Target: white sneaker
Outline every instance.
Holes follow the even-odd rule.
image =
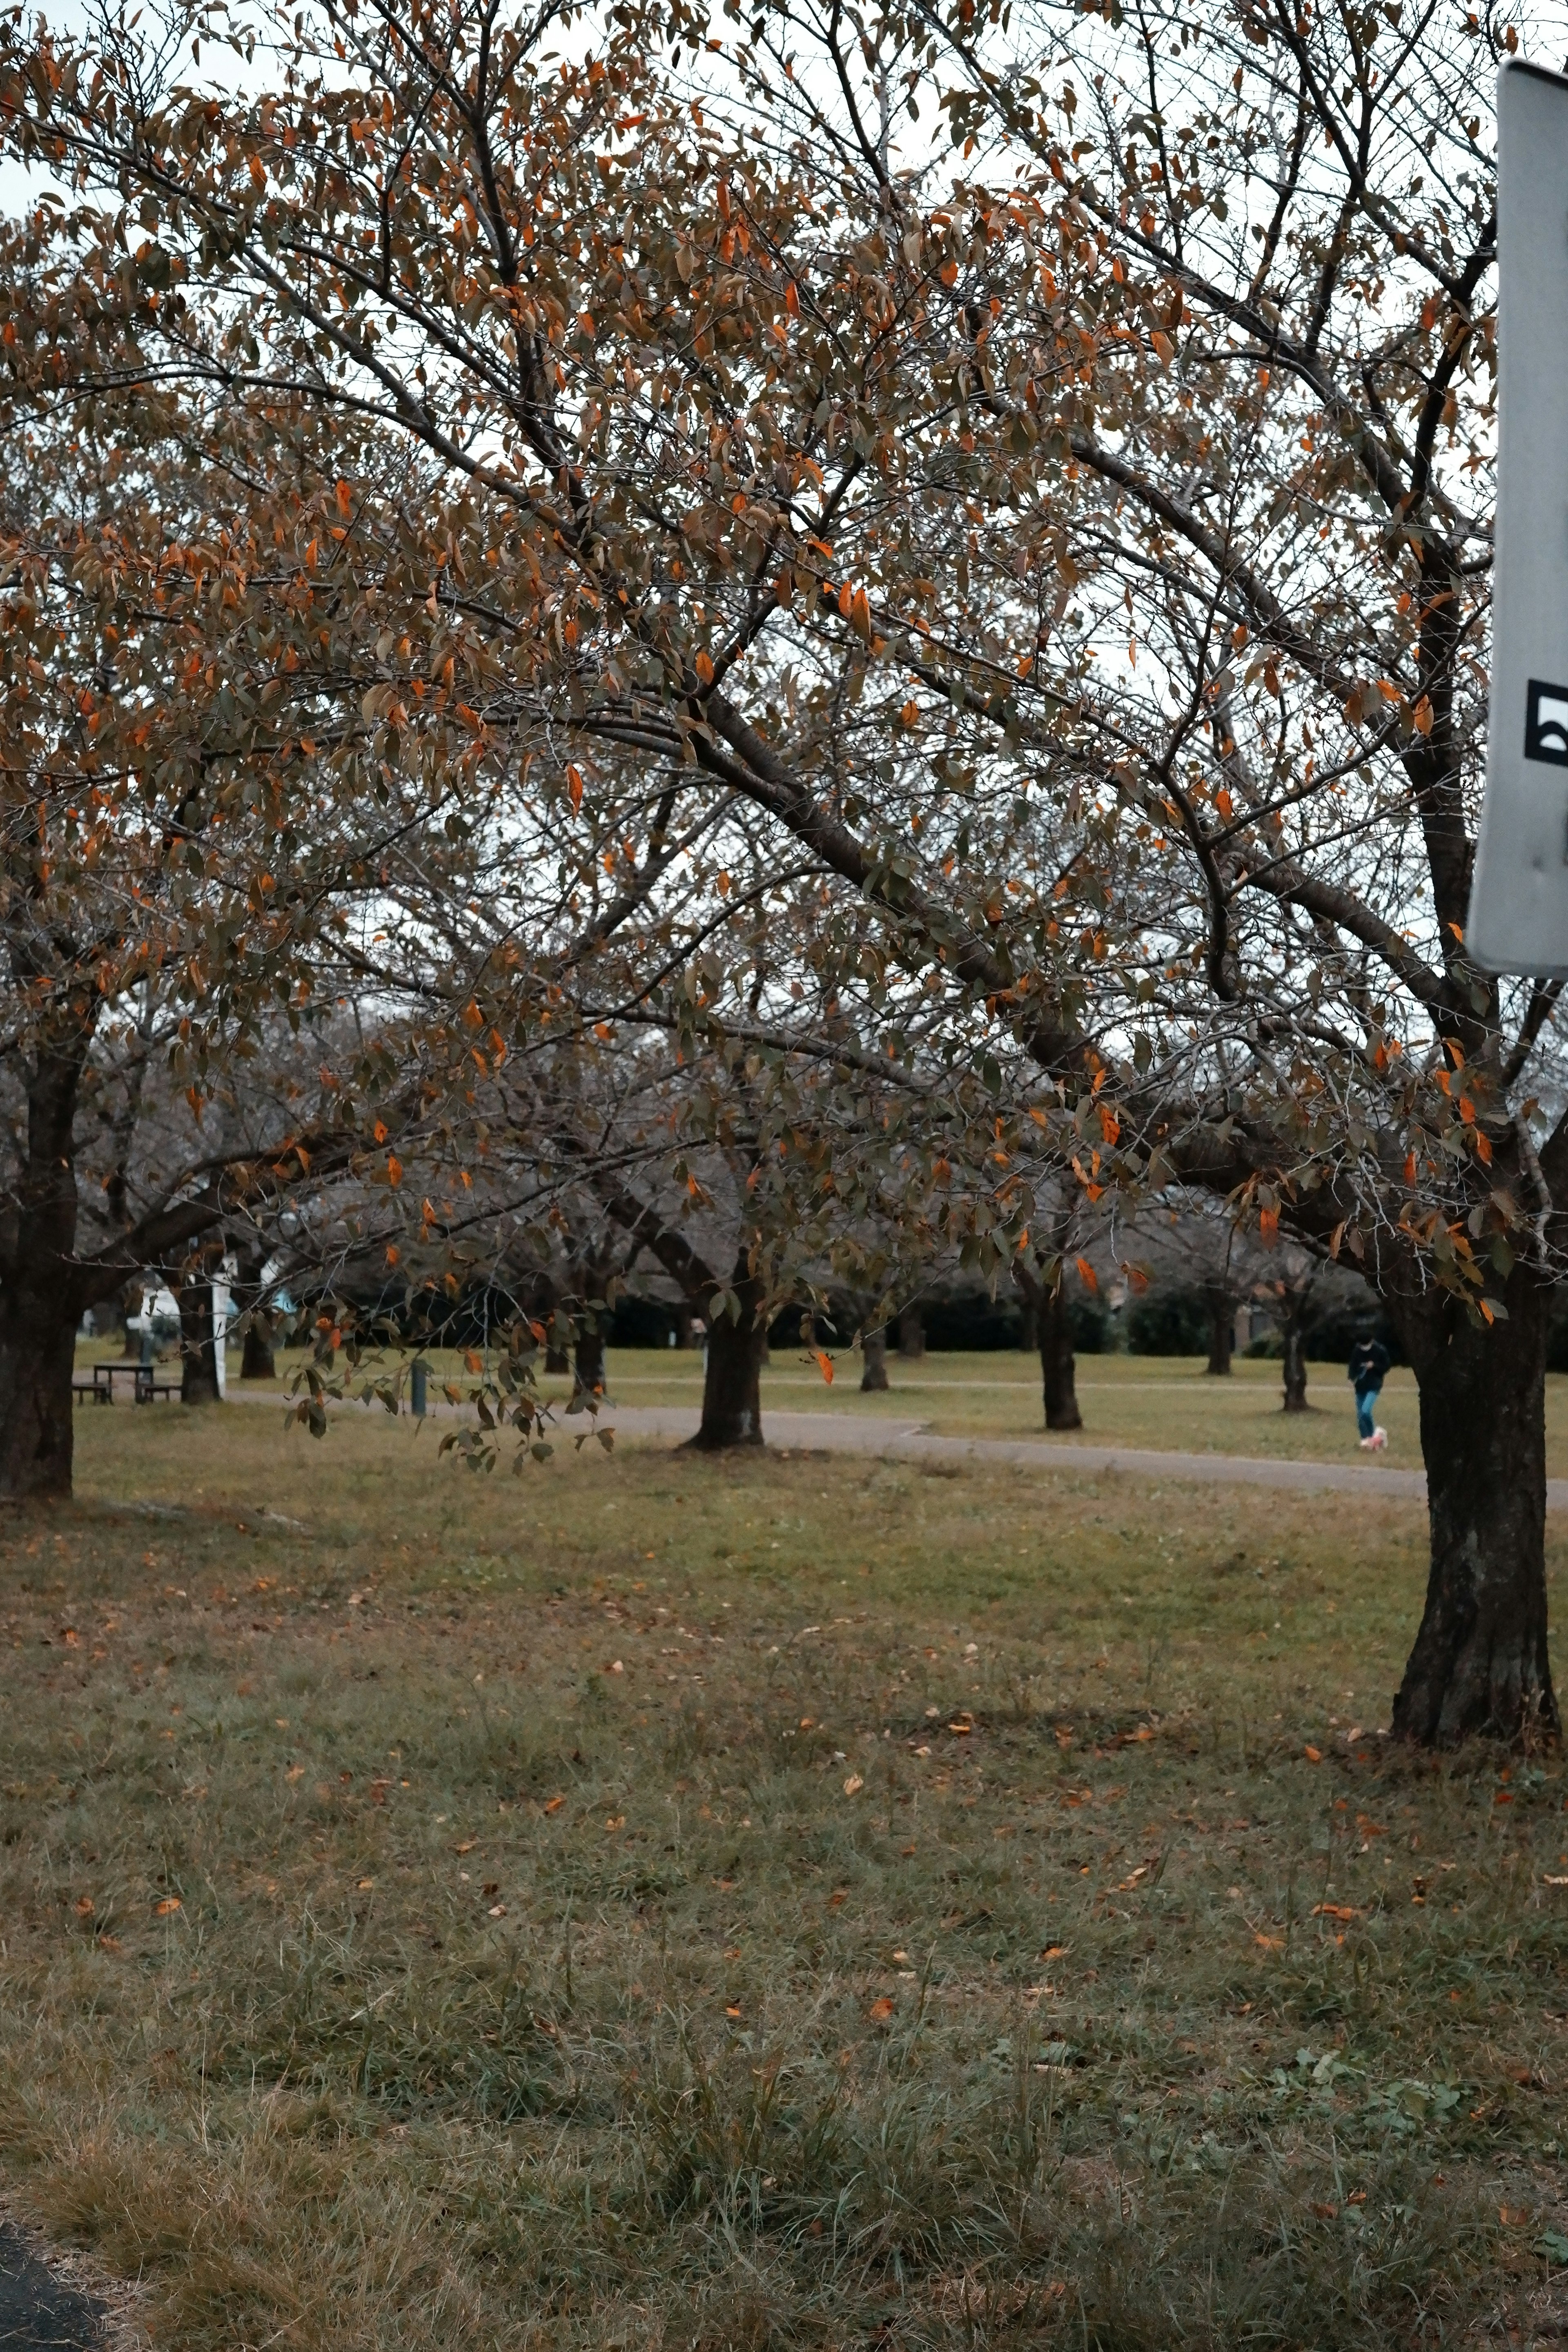
[[[1358,1443],[1360,1450],[1370,1450],[1373,1448],[1376,1443],[1375,1436],[1359,1439]]]

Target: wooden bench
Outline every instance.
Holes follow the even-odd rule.
[[[73,1395],[88,1398],[100,1404],[113,1404],[116,1378],[131,1380],[133,1402],[152,1402],[160,1397],[172,1398],[180,1395],[182,1383],[178,1380],[158,1379],[156,1366],[122,1360],[103,1362],[92,1366],[89,1377],[72,1379]]]

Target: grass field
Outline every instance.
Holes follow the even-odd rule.
[[[1390,1436],[1387,1450],[1367,1457],[1357,1447],[1354,1399],[1342,1365],[1311,1364],[1307,1414],[1283,1414],[1279,1362],[1237,1358],[1229,1379],[1209,1378],[1201,1360],[1110,1355],[1079,1358],[1077,1385],[1085,1427],[1069,1434],[1044,1433],[1038,1360],[1021,1351],[932,1354],[911,1363],[890,1358],[889,1391],[860,1394],[861,1359],[847,1349],[836,1354],[831,1384],[802,1349],[776,1349],[762,1380],[764,1430],[769,1412],[825,1412],[922,1425],[937,1433],[971,1437],[1039,1438],[1043,1447],[1113,1444],[1159,1451],[1232,1454],[1268,1458],[1335,1460],[1393,1467],[1420,1468],[1417,1399],[1413,1374],[1395,1368],[1382,1392],[1377,1416]],[[608,1358],[610,1395],[617,1405],[700,1405],[703,1360],[697,1351],[613,1349]],[[1568,1375],[1547,1379],[1548,1475],[1568,1478]],[[437,1373],[470,1385],[458,1356],[433,1350],[429,1359]],[[279,1357],[279,1394],[286,1393],[302,1359],[286,1352]],[[562,1402],[571,1393],[569,1379],[542,1380],[542,1393]],[[229,1360],[230,1383],[238,1384],[239,1358]],[[112,1349],[83,1348],[82,1362]]]
[[[158,2346],[758,2352],[1060,2347],[1115,2352],[1555,2342],[1568,2322],[1568,2214],[1560,2193],[1568,2042],[1568,1789],[1557,1757],[1421,1759],[1376,1739],[1421,1601],[1422,1515],[1411,1505],[1104,1480],[1054,1461],[1049,1473],[802,1456],[711,1461],[625,1446],[487,1480],[437,1460],[434,1431],[355,1417],[317,1445],[259,1412],[80,1411],[77,1504],[0,1527],[11,1665],[0,1824],[0,2181],[46,2229],[145,2285]]]

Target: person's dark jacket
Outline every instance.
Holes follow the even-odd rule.
[[[1363,1339],[1353,1345],[1349,1360],[1348,1373],[1357,1394],[1381,1388],[1391,1363],[1389,1353],[1380,1341]]]

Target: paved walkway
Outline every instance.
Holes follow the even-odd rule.
[[[1423,1470],[1389,1467],[1359,1458],[1336,1462],[1186,1454],[1074,1442],[1049,1443],[1042,1439],[992,1439],[936,1435],[915,1421],[771,1410],[764,1417],[764,1438],[773,1449],[856,1454],[890,1459],[1020,1464],[1048,1475],[1089,1472],[1189,1483],[1240,1485],[1298,1492],[1343,1492],[1425,1500],[1426,1486]],[[603,1409],[604,1423],[624,1439],[689,1439],[698,1428],[698,1408],[611,1405]],[[274,1405],[283,1400],[281,1382],[276,1390],[231,1388],[229,1401]],[[1548,1481],[1547,1509],[1568,1512],[1568,1478]],[[463,1409],[432,1402],[431,1414],[447,1417]],[[574,1434],[579,1423],[561,1417],[557,1430]]]

